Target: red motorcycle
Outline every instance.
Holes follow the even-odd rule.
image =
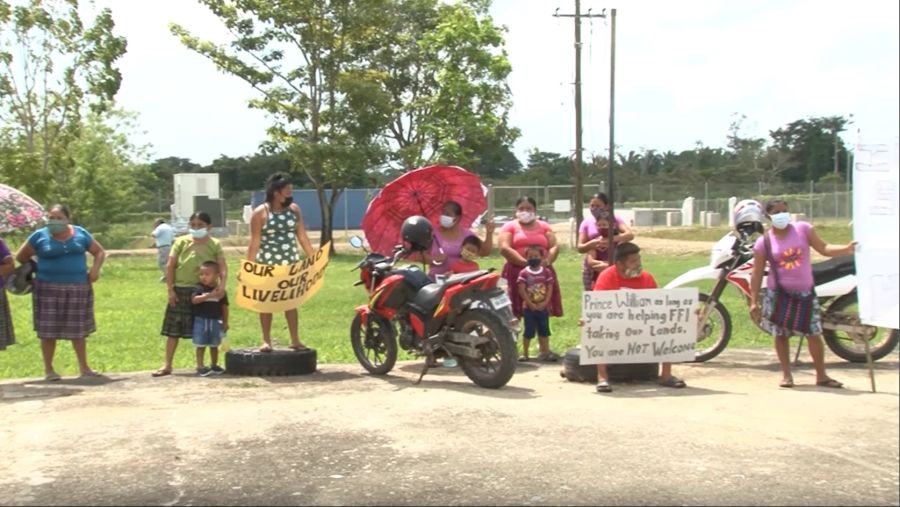
[[[397,359],[399,348],[430,359],[441,356],[456,358],[465,374],[477,385],[488,388],[504,387],[514,373],[517,365],[515,333],[517,321],[512,313],[510,300],[505,292],[498,287],[499,273],[486,270],[454,275],[434,284],[417,265],[396,266],[398,260],[412,253],[430,248],[431,228],[425,217],[412,217],[422,219],[416,224],[423,230],[427,229],[427,240],[419,240],[404,228],[404,240],[409,241],[411,248],[397,247],[392,258],[372,251],[358,264],[361,279],[353,285],[364,285],[370,296],[368,304],[358,306],[349,332],[354,353],[361,365],[372,374],[383,375],[391,371]],[[363,242],[358,236],[349,240],[354,248],[363,248]],[[418,381],[429,370],[427,360]]]

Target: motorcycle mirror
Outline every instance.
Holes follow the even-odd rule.
[[[359,249],[363,247],[363,239],[358,236],[354,235],[349,238],[349,244],[354,248]]]

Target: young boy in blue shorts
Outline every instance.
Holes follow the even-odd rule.
[[[199,284],[195,286],[192,295],[192,300],[193,327],[192,340],[196,348],[197,376],[206,376],[213,374],[222,374],[225,370],[218,365],[219,347],[221,343],[223,332],[228,331],[228,302],[227,295],[216,290],[219,269],[217,262],[207,261],[202,264],[199,270]],[[210,350],[211,368],[204,365],[205,351],[208,346]]]

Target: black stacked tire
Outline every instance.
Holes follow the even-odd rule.
[[[289,349],[275,349],[270,352],[261,352],[256,349],[232,349],[225,354],[225,368],[227,374],[246,376],[281,376],[310,374],[316,371],[317,365],[317,353],[313,348],[301,351],[296,351]]]
[[[642,380],[655,380],[659,374],[659,363],[638,363],[636,364],[609,364],[607,370],[611,381],[616,382]],[[563,365],[560,375],[570,381],[577,382],[598,382],[596,365],[580,365],[580,348],[576,347],[567,351],[563,359]]]

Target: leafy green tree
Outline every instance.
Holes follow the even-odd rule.
[[[537,185],[541,186],[557,184],[562,181],[571,181],[572,163],[571,159],[557,153],[549,152],[544,152],[534,149],[529,154],[526,169],[507,180],[509,184],[528,185]]]
[[[377,92],[378,87],[360,63],[369,48],[371,35],[381,28],[371,23],[383,9],[385,0],[327,2],[322,0],[247,0],[239,2],[220,0],[198,0],[223,21],[233,37],[227,48],[194,37],[185,27],[171,25],[171,30],[186,47],[207,57],[221,70],[244,80],[260,94],[249,104],[270,114],[274,122],[268,130],[271,140],[265,148],[268,153],[283,152],[290,156],[294,166],[304,170],[317,190],[323,219],[322,244],[332,239],[333,210],[343,188],[365,177],[366,170],[380,164],[384,158],[383,147],[377,135],[382,126],[376,119],[383,115]]]
[[[795,182],[817,180],[829,173],[838,174],[846,174],[845,159],[838,154],[845,149],[842,139],[837,135],[844,130],[850,121],[840,115],[829,117],[819,117],[797,120],[781,128],[770,132],[775,147],[789,154],[790,167],[783,172],[784,180]]]
[[[73,166],[70,191],[64,199],[77,213],[79,222],[94,231],[102,232],[123,213],[139,209],[142,203],[154,198],[151,188],[140,188],[136,183],[149,175],[146,160],[146,148],[130,143],[128,133],[133,132],[135,115],[116,110],[110,110],[104,113],[96,112],[89,113],[78,138],[69,145],[69,153]]]
[[[522,164],[507,145],[499,145],[491,143],[480,143],[469,147],[473,155],[473,161],[465,168],[480,175],[487,182],[492,182],[504,179],[519,173],[523,168]]]
[[[126,39],[113,34],[114,24],[110,9],[103,9],[88,27],[81,20],[78,0],[29,0],[18,5],[0,0],[0,119],[4,126],[0,136],[3,148],[9,156],[2,166],[5,176],[13,176],[23,189],[41,201],[61,195],[68,191],[72,166],[68,156],[67,146],[78,138],[82,118],[86,110],[101,112],[108,109],[119,89],[122,76],[114,64],[126,51]]]
[[[487,13],[490,2],[483,0],[466,0],[450,3],[433,0],[397,0],[386,4],[387,9],[381,14],[385,28],[377,36],[372,48],[371,73],[380,80],[387,104],[386,135],[393,149],[392,160],[407,170],[434,163],[450,163],[468,168],[491,169],[485,176],[497,177],[514,174],[515,163],[501,152],[493,152],[487,147],[509,147],[521,133],[508,124],[508,112],[511,105],[511,93],[505,81],[512,70],[504,46],[504,29],[495,25]],[[497,171],[499,161],[505,157],[511,165],[502,172]]]
[[[409,169],[435,161],[466,166],[477,162],[474,152],[489,144],[507,144],[519,134],[505,124],[510,94],[504,82],[510,68],[502,49],[502,33],[486,14],[489,1],[466,0],[451,5],[433,0],[315,0],[245,1],[198,0],[220,18],[231,33],[231,42],[225,47],[195,38],[186,28],[173,24],[170,29],[187,47],[211,59],[219,69],[243,79],[260,94],[250,105],[270,113],[273,121],[264,152],[288,154],[294,167],[303,168],[317,190],[323,218],[322,243],[331,239],[333,209],[344,187],[371,184],[390,159]]]

